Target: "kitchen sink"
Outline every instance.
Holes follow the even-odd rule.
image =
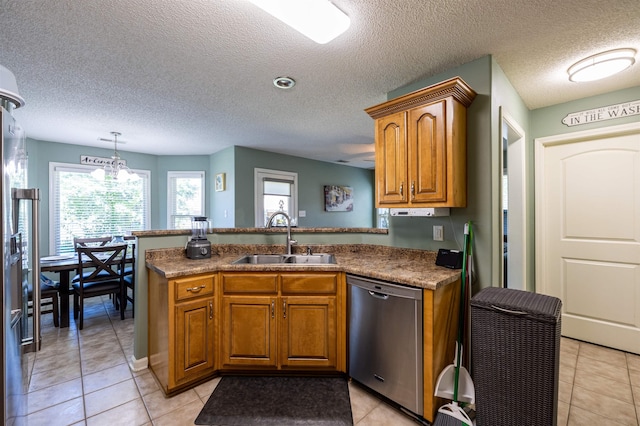
[[[262,255],[245,255],[232,262],[232,264],[276,264],[283,263],[283,255],[267,254]]]
[[[283,263],[294,264],[336,264],[336,260],[334,255],[330,254],[312,254],[308,255],[283,255],[284,260]]]
[[[307,264],[311,265],[326,264],[336,264],[335,256],[331,254],[314,254],[308,255],[304,254],[296,255],[259,254],[254,254],[252,255],[245,255],[232,262],[232,264]]]

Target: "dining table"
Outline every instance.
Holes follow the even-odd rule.
[[[79,267],[77,253],[64,254],[40,257],[40,268],[41,272],[47,272],[58,273],[59,277],[59,294],[60,298],[59,313],[60,317],[59,326],[62,328],[69,327],[70,308],[69,303],[69,297],[72,293],[71,284],[71,273],[76,274]],[[90,268],[93,262],[88,258],[83,261],[83,268]],[[135,259],[128,249],[126,263],[133,263]]]

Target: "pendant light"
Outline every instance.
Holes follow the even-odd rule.
[[[108,176],[115,180],[122,179],[127,180],[138,176],[126,166],[126,161],[121,158],[117,150],[118,137],[121,136],[121,132],[109,132],[113,135],[114,139],[108,139],[100,138],[100,140],[109,142],[114,141],[114,153],[111,157],[111,161],[105,164],[103,168],[95,170],[92,175],[100,179],[104,179]]]

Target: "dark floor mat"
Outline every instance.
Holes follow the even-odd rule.
[[[225,376],[221,380],[195,421],[195,425],[213,425],[217,426],[236,425],[321,425],[332,426],[353,425],[348,386],[346,379],[331,377],[276,377]]]

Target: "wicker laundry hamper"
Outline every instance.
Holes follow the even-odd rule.
[[[561,329],[561,302],[558,298],[514,289],[496,288],[485,288],[471,299],[472,373],[476,397],[476,426],[557,426],[557,411],[560,337]]]

